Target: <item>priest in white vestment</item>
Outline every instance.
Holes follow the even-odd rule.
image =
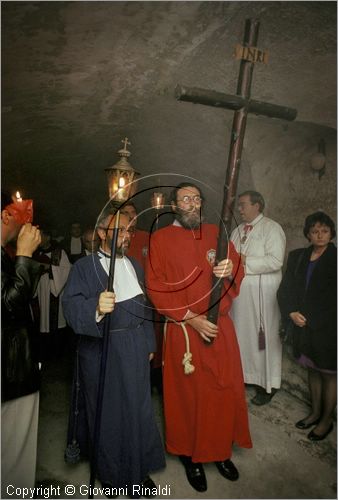
[[[36,294],[39,304],[39,328],[42,335],[41,339],[42,345],[42,357],[45,359],[59,354],[63,352],[65,346],[66,340],[64,333],[67,325],[63,312],[62,303],[62,297],[64,288],[71,268],[71,264],[65,251],[51,241],[51,233],[46,230],[41,230],[41,234],[42,240],[39,248],[33,257],[44,266],[44,273],[42,274],[37,287]]]
[[[257,393],[251,401],[255,404],[260,405],[268,403],[281,384],[282,347],[279,335],[280,314],[276,295],[282,276],[282,269],[285,251],[286,239],[282,227],[274,221],[264,216],[263,212],[265,203],[261,194],[254,191],[246,191],[239,195],[239,212],[243,222],[231,233],[231,240],[242,257],[242,261],[245,269],[245,276],[242,282],[239,296],[234,300],[230,314],[234,322],[240,349],[245,383],[257,385]]]

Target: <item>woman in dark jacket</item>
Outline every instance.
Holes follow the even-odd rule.
[[[324,439],[333,429],[333,412],[336,406],[337,398],[337,386],[336,381],[337,359],[336,353],[337,349],[336,299],[337,250],[335,245],[330,241],[336,236],[335,225],[331,218],[323,212],[319,211],[308,216],[305,221],[304,234],[311,244],[308,248],[294,250],[289,254],[286,271],[277,294],[284,327],[290,320],[293,327],[293,344],[294,354],[300,364],[308,369],[308,380],[312,406],[311,413],[305,418],[296,423],[296,428],[305,429],[316,426],[308,435],[309,440],[316,441]]]

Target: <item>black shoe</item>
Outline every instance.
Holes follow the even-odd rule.
[[[276,389],[272,389],[272,393],[268,393],[264,390],[258,390],[254,398],[251,399],[251,402],[256,405],[260,406],[269,403],[278,390]]]
[[[141,492],[142,490],[142,496],[145,498],[151,498],[156,497],[157,494],[156,489],[156,485],[152,479],[151,480],[150,476],[146,476],[146,478],[142,481],[141,485],[142,487]],[[154,491],[155,488],[155,493]]]
[[[207,483],[206,478],[203,467],[201,463],[192,463],[191,457],[183,456],[179,456],[179,457],[185,468],[187,479],[190,484],[196,491],[203,492],[207,490]]]
[[[113,494],[114,489],[113,486],[107,483],[101,483],[103,491],[103,492],[107,498],[112,499],[117,498],[118,496],[118,494]]]
[[[318,424],[320,420],[320,418],[312,422],[306,424],[305,422],[306,418],[305,419],[299,420],[295,425],[296,428],[304,430],[308,429],[313,426]]]
[[[235,481],[239,478],[239,474],[237,469],[233,463],[229,458],[228,460],[215,462],[217,468],[222,476],[231,481]]]
[[[314,441],[319,441],[325,439],[328,435],[332,431],[334,427],[333,423],[332,423],[328,430],[323,434],[321,435],[316,434],[313,430],[307,436],[309,440]]]

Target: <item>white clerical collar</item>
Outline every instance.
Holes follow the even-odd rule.
[[[263,213],[260,213],[253,221],[249,223],[245,223],[245,222],[242,224],[246,225],[244,224],[249,224],[253,226],[254,226],[264,217]]]
[[[144,293],[143,292],[139,284],[135,270],[132,264],[128,258],[123,257],[121,258],[116,258],[115,263],[113,286],[114,292],[116,296],[116,302],[121,302],[132,298]],[[97,252],[101,264],[108,276],[109,274],[110,260],[110,256],[101,249]]]

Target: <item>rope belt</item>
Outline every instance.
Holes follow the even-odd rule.
[[[186,347],[186,351],[183,356],[182,363],[184,367],[184,373],[187,375],[191,374],[195,371],[195,367],[191,364],[192,358],[192,354],[190,351],[190,345],[188,332],[184,321],[180,322],[176,322],[176,321],[170,318],[166,317],[165,323],[164,326],[164,337],[166,340],[166,336],[167,326],[168,322],[172,322],[178,325],[180,325],[183,331],[185,338]]]

